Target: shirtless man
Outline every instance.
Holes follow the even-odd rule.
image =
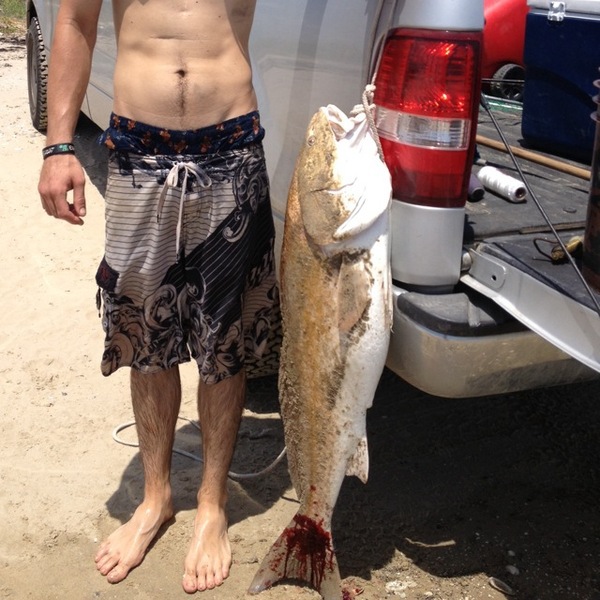
[[[131,366],[131,392],[145,480],[143,500],[131,518],[102,543],[95,558],[97,568],[112,584],[122,581],[141,560],[160,527],[173,517],[170,481],[170,460],[181,393],[178,364],[196,358],[200,372],[198,399],[204,464],[191,543],[184,564],[183,587],[188,594],[216,587],[228,576],[231,563],[226,514],[227,480],[245,395],[244,354],[260,355],[277,295],[272,256],[272,222],[256,98],[252,85],[248,45],[256,0],[112,0],[118,52],[114,76],[114,100],[112,122],[102,138],[111,151],[106,198],[106,253],[96,277],[101,290],[106,338],[102,369],[106,376],[121,366]],[[48,87],[48,130],[39,190],[44,210],[51,216],[80,226],[86,213],[83,172],[71,145],[90,70],[102,0],[62,0],[57,17]]]

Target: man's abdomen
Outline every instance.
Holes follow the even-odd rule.
[[[256,98],[253,90],[250,65],[238,48],[227,49],[218,56],[203,58],[185,53],[189,48],[189,43],[181,44],[171,40],[167,43],[163,40],[158,45],[164,48],[163,54],[155,47],[151,53],[126,51],[120,48],[114,75],[114,113],[156,126],[179,130],[195,129],[211,125],[256,110]]]

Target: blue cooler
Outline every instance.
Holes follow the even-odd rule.
[[[529,10],[526,22],[524,57],[526,70],[523,95],[522,133],[525,142],[531,146],[588,162],[591,162],[595,131],[595,124],[590,115],[597,110],[593,98],[597,91],[592,82],[600,77],[600,0],[566,0],[562,2],[543,0],[528,0]]]

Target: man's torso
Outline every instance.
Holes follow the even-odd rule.
[[[248,43],[256,0],[113,0],[113,6],[118,49],[114,80],[114,113],[155,126],[178,130],[190,130],[217,123],[256,110],[256,99],[253,88]]]

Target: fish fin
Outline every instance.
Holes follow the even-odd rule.
[[[368,479],[369,466],[368,445],[366,436],[363,436],[358,444],[354,454],[347,463],[346,475],[358,477],[362,482],[366,484]]]
[[[358,323],[368,306],[370,299],[370,293],[371,279],[369,274],[364,268],[362,263],[355,263],[342,261],[339,272],[337,291],[338,290],[337,306],[338,310],[338,325],[340,333],[346,334]]]
[[[342,594],[340,574],[332,544],[331,532],[325,529],[317,522],[305,515],[297,513],[264,558],[248,590],[249,594],[256,594],[280,582],[287,580],[303,581],[319,592],[324,600],[339,600]]]

